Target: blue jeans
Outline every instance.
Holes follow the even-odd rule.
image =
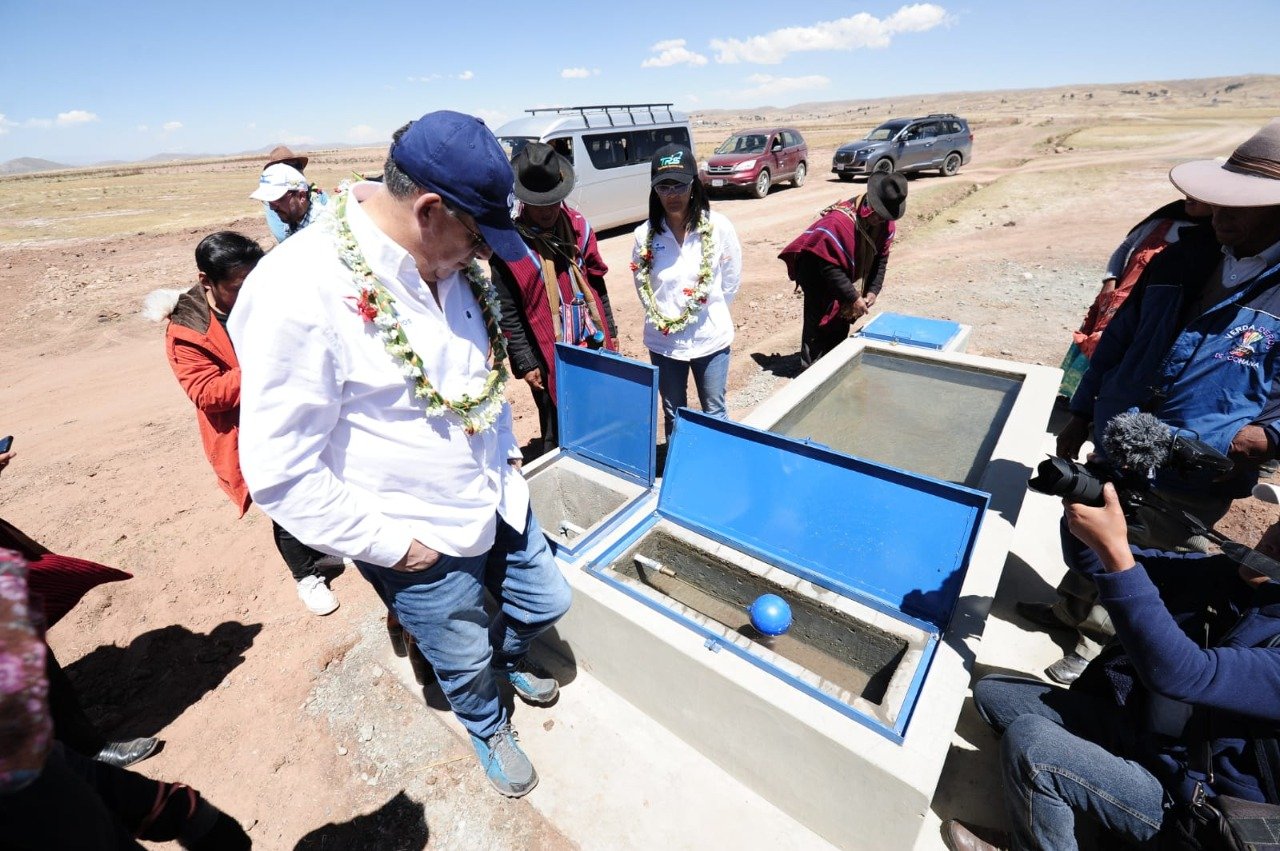
[[[687,361],[675,359],[650,351],[651,362],[659,369],[659,390],[662,402],[665,432],[669,439],[673,429],[676,409],[687,406],[687,388],[689,372],[692,368],[696,389],[703,412],[713,417],[727,419],[725,397],[731,350],[727,347],[714,353]]]
[[[1087,813],[1111,833],[1144,843],[1156,834],[1163,820],[1167,797],[1161,782],[1138,763],[1117,754],[1135,753],[1137,732],[1114,702],[1102,697],[1070,691],[1035,680],[991,674],[974,685],[974,700],[980,716],[1002,736],[1001,755],[1005,806],[1012,830],[1011,838],[1014,849],[1077,849],[1075,826],[1077,814]]]
[[[359,562],[356,566],[415,639],[434,670],[439,683],[455,714],[471,734],[487,739],[508,719],[500,701],[495,671],[510,671],[527,653],[533,641],[569,609],[572,591],[561,573],[542,530],[530,510],[523,533],[517,532],[499,516],[495,542],[489,553],[465,558],[441,554],[437,564],[421,572],[403,572]],[[501,606],[492,620],[485,611],[484,593],[487,585]]]

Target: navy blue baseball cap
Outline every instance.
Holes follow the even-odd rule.
[[[391,148],[390,157],[413,181],[427,191],[440,196],[450,207],[471,215],[488,245],[502,260],[515,261],[526,256],[526,248],[511,219],[511,209],[514,203],[514,173],[506,155],[494,136],[481,119],[461,113],[443,110],[429,113],[412,123]]]

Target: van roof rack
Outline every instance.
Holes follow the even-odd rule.
[[[638,125],[636,113],[647,114],[650,123],[656,123],[661,120],[654,110],[666,111],[666,121],[676,121],[671,108],[673,103],[638,103],[630,104],[581,105],[577,106],[536,108],[526,110],[527,114],[534,115],[542,113],[569,114],[578,113],[587,127],[591,127],[591,117],[607,119],[609,126],[617,126],[615,119],[627,118],[630,125]]]
[[[954,113],[931,113],[926,117],[935,118],[955,118]]]

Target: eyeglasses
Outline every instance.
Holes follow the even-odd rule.
[[[664,181],[654,185],[654,189],[659,195],[670,196],[682,194],[690,190],[691,184],[671,181]]]
[[[477,230],[468,225],[461,217],[461,213],[448,207],[444,207],[449,216],[457,221],[468,233],[470,237],[472,250],[476,254],[487,250],[491,250],[482,234]]]

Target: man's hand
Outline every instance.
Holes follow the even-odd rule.
[[[1255,465],[1259,465],[1267,460],[1271,453],[1270,445],[1266,433],[1260,426],[1252,425],[1245,425],[1231,441],[1227,454],[1234,460]]]
[[[869,308],[865,297],[859,297],[856,301],[843,303],[839,313],[840,317],[847,320],[854,321],[863,316],[868,312]]]
[[[16,451],[11,450],[4,453],[0,453],[0,472],[3,472],[13,458],[16,457]]]
[[[517,470],[522,470],[523,461],[522,457],[514,457],[508,459],[508,463],[512,466]]]
[[[1099,295],[1104,295],[1115,291],[1117,284],[1117,279],[1113,277],[1103,279]]]
[[[402,572],[418,572],[428,570],[438,562],[441,554],[414,539],[405,555],[395,564],[390,568]]]
[[[535,368],[523,376],[524,380],[534,389],[540,391],[545,391],[544,379],[541,368]]]
[[[1078,456],[1084,443],[1089,437],[1090,424],[1088,420],[1077,415],[1073,414],[1057,436],[1056,451],[1059,456],[1074,461]]]
[[[1064,500],[1065,518],[1072,534],[1098,554],[1108,572],[1119,572],[1133,567],[1135,563],[1128,542],[1126,521],[1114,486],[1108,482],[1103,488],[1104,506],[1096,507]]]
[[[870,292],[863,295],[868,309],[874,306],[876,302],[878,294],[874,292]]]

